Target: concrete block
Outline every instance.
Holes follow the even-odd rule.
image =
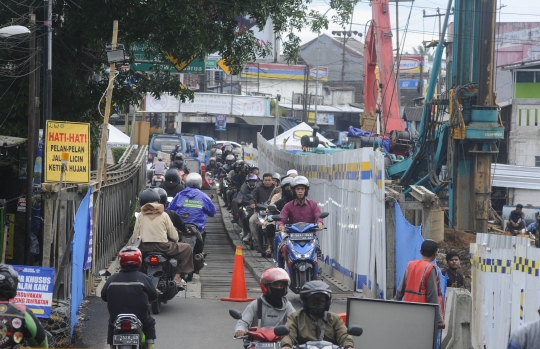
[[[442,331],[441,349],[470,349],[472,346],[471,329],[472,317],[472,297],[470,292],[467,289],[447,288],[445,311],[445,320],[446,328]]]

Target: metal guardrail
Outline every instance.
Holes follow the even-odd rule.
[[[53,299],[65,299],[69,297],[71,285],[71,244],[74,234],[74,218],[81,201],[91,186],[92,190],[92,199],[95,207],[98,199],[100,211],[93,227],[93,252],[92,270],[85,271],[85,293],[90,295],[94,288],[94,276],[98,270],[106,268],[111,261],[115,258],[119,250],[129,238],[130,228],[130,219],[135,209],[137,194],[146,186],[146,162],[147,146],[129,146],[117,165],[108,166],[100,191],[97,191],[96,172],[91,172],[91,183],[82,185],[65,185],[60,192],[58,183],[52,183],[43,184],[42,189],[44,204],[44,221],[43,265],[56,268],[55,285]],[[53,227],[53,218],[57,202],[59,206],[56,227]]]

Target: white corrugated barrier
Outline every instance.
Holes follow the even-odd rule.
[[[244,156],[243,159],[249,163],[255,165],[258,163],[258,151],[257,149],[252,147],[244,146],[243,149]]]
[[[529,239],[508,236],[488,234],[477,234],[476,243],[471,245],[470,249],[472,269],[473,318],[472,323],[472,342],[474,348],[503,349],[507,347],[510,333],[523,323],[538,320],[538,315],[540,292],[540,279],[539,275],[540,265],[540,249],[529,246]]]
[[[276,149],[259,134],[258,139],[258,161],[261,172],[278,172],[282,174],[291,169],[295,169],[310,180],[309,198],[319,203],[322,211],[327,211],[331,214],[325,221],[325,225],[328,229],[318,234],[325,263],[341,274],[346,284],[359,290],[365,285],[379,298],[385,298],[386,286],[386,247],[384,197],[384,159],[381,153],[370,148],[348,150],[329,155],[323,154],[295,155]]]

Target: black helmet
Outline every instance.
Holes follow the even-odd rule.
[[[306,282],[300,291],[300,299],[302,303],[303,308],[307,311],[308,307],[308,300],[312,295],[320,293],[326,295],[326,303],[325,310],[328,311],[330,307],[332,300],[332,292],[328,284],[322,281],[315,280],[315,281]]]
[[[12,266],[5,264],[0,264],[0,298],[9,299],[15,298],[17,294],[18,281],[18,273],[14,270]]]
[[[180,177],[177,170],[174,168],[170,168],[166,171],[165,176],[165,181],[170,182],[175,182],[180,183]]]
[[[163,205],[165,206],[163,207],[167,207],[168,201],[168,195],[166,191],[162,188],[155,188],[154,190],[158,193],[159,197],[159,203]]]
[[[148,188],[143,190],[139,193],[139,201],[140,207],[144,206],[145,204],[155,202],[155,203],[159,203],[160,199],[158,192],[153,189]]]

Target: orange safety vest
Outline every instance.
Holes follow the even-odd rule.
[[[427,294],[427,279],[435,265],[429,262],[422,260],[415,260],[408,263],[406,268],[407,272],[407,276],[403,300],[407,302],[428,303]],[[443,319],[444,319],[444,303],[442,298],[442,294],[440,286],[439,274],[437,272],[437,290],[440,308]]]

